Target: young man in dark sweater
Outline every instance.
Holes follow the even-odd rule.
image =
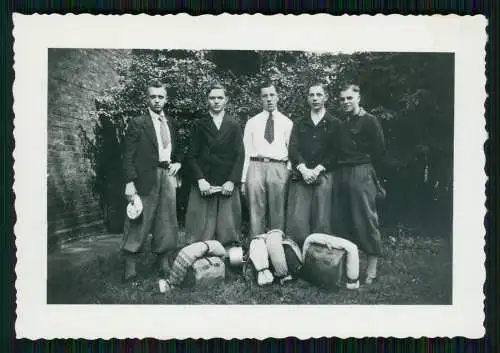
[[[339,98],[344,114],[341,118],[341,127],[337,140],[337,167],[334,173],[332,215],[332,228],[335,233],[352,241],[368,255],[368,264],[365,283],[370,284],[376,279],[378,258],[381,254],[381,238],[376,203],[377,193],[380,189],[376,171],[380,171],[385,159],[386,151],[383,131],[376,117],[366,112],[360,105],[360,87],[351,83],[342,87]]]
[[[331,234],[331,208],[332,186],[332,170],[334,166],[335,154],[334,150],[339,121],[326,111],[325,104],[328,98],[327,93],[322,83],[311,85],[307,93],[307,100],[311,109],[306,115],[294,123],[291,134],[289,148],[289,156],[294,172],[289,188],[286,218],[286,234],[301,246],[307,236],[314,232]]]

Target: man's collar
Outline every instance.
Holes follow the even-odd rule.
[[[273,119],[278,115],[280,114],[279,110],[277,109],[274,110],[270,112],[270,111],[264,109],[262,112],[262,114],[264,114],[266,118],[269,117],[270,114],[272,114]]]
[[[345,114],[346,120],[349,121],[353,119],[354,118],[356,118],[364,116],[366,114],[366,110],[362,107],[361,106],[357,114],[348,114],[350,113]]]
[[[210,110],[209,113],[210,117],[215,120],[219,120],[223,119],[223,118],[225,115],[225,110],[222,110],[221,113],[220,113],[217,115],[213,114]]]
[[[160,119],[164,119],[165,117],[164,111],[162,110],[159,115],[150,109],[152,108],[148,108],[150,116],[154,118]]]
[[[313,116],[318,117],[320,117],[321,120],[325,115],[326,113],[326,108],[323,108],[321,111],[317,112],[317,113],[312,111],[312,109],[310,112],[311,120]]]

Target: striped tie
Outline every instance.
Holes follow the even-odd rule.
[[[163,148],[167,148],[170,143],[170,138],[165,119],[159,118],[160,122],[160,133],[162,141],[163,147]]]

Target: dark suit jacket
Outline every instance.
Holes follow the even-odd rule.
[[[187,159],[193,181],[204,178],[212,185],[220,186],[227,181],[240,182],[241,178],[244,160],[244,151],[242,130],[237,121],[226,113],[223,119],[220,130],[217,129],[210,115],[195,121],[193,127]]]
[[[125,151],[123,160],[124,174],[126,183],[133,181],[139,195],[145,195],[150,192],[156,181],[156,173],[158,162],[158,143],[154,127],[149,114],[128,119],[128,127],[125,136]],[[166,115],[167,120],[167,124],[170,130],[172,147],[171,160],[172,163],[178,162],[182,164],[182,151],[179,149],[177,131],[173,119]]]

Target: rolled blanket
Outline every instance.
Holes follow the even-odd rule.
[[[256,237],[250,242],[249,253],[249,257],[256,271],[261,271],[269,268],[269,262],[268,253],[264,237]]]
[[[266,245],[269,257],[275,271],[275,275],[278,277],[284,277],[288,275],[288,270],[287,263],[283,246],[283,242],[284,234],[281,230],[277,229],[268,232],[265,237],[266,241]]]
[[[223,246],[218,241],[212,240],[202,242],[197,242],[184,247],[177,256],[171,269],[168,282],[172,285],[177,286],[182,283],[188,270],[196,260],[207,254],[215,256],[224,256],[225,250]]]
[[[308,249],[313,244],[323,245],[331,249],[338,249],[345,250],[347,254],[346,259],[346,276],[350,281],[354,281],[358,280],[359,274],[359,254],[357,246],[353,243],[346,239],[331,235],[319,233],[313,233],[307,237],[304,243],[303,248],[302,256],[304,259]]]
[[[264,236],[257,236],[251,241],[249,249],[249,257],[254,267],[257,272],[257,281],[260,286],[272,283],[274,279],[269,269],[269,260],[268,253]]]

